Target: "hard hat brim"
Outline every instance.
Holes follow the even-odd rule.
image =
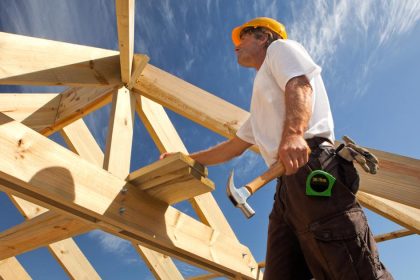
[[[234,45],[236,46],[240,44],[240,34],[242,30],[245,27],[241,26],[239,26],[235,28],[232,31],[232,40]]]

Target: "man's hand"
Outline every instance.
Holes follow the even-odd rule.
[[[278,159],[283,163],[286,170],[285,175],[291,175],[297,172],[299,168],[303,166],[307,163],[309,159],[310,149],[302,135],[290,135],[283,138],[278,151]]]

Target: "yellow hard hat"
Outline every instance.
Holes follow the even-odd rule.
[[[237,27],[232,30],[232,40],[235,46],[237,46],[240,42],[240,34],[243,29],[247,27],[263,27],[268,29],[280,36],[283,39],[287,39],[287,34],[284,25],[277,21],[271,18],[263,17],[257,17],[247,22],[242,25]]]

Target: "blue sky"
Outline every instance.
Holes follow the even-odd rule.
[[[323,76],[332,107],[338,139],[346,133],[365,146],[420,159],[419,137],[420,93],[418,88],[420,57],[420,2],[416,0],[392,1],[359,0],[309,1],[238,0],[234,1],[205,0],[151,1],[136,1],[135,52],[148,54],[153,64],[238,106],[248,110],[255,71],[237,66],[230,37],[231,29],[256,16],[270,16],[278,19],[286,25],[290,38],[301,42],[323,69]],[[0,31],[56,40],[110,49],[118,49],[114,1],[85,0],[40,0],[32,1],[17,0],[13,1],[0,1]],[[258,261],[264,260],[268,216],[272,203],[274,184],[270,185],[251,198],[250,202],[258,214],[250,220],[246,220],[238,210],[233,208],[225,194],[225,185],[230,169],[235,168],[237,185],[242,184],[256,176],[265,169],[262,159],[251,151],[223,165],[209,168],[211,178],[216,184],[215,197],[242,243],[249,247]],[[74,238],[103,279],[152,279],[145,265],[129,243],[98,231]],[[379,244],[381,259],[397,279],[420,279],[420,238],[416,235]],[[220,143],[223,138],[172,112],[167,111],[189,151],[193,152]],[[34,279],[67,279],[66,275],[45,248],[17,257]],[[159,154],[138,118],[134,137],[132,170],[156,160]],[[84,118],[100,145],[104,146],[107,130],[109,106]],[[5,196],[0,194],[0,229],[3,230],[24,221]],[[401,228],[367,210],[368,219],[375,234],[385,233]],[[0,92],[60,92],[63,88],[1,86]],[[199,273],[198,269],[178,262],[180,271],[187,276]],[[186,202],[175,206],[194,217],[193,210]],[[54,135],[53,139],[62,143],[61,137]]]

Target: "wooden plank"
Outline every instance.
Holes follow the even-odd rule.
[[[176,153],[168,157],[157,161],[147,166],[141,168],[133,172],[128,176],[127,180],[134,185],[138,185],[145,184],[150,181],[155,180],[173,172],[190,167],[197,171],[197,176],[204,176],[208,173],[207,168],[197,162],[189,157],[181,153]]]
[[[188,152],[180,137],[162,106],[159,104],[142,96],[136,96],[137,104],[136,109],[146,128],[157,146],[161,152],[181,152],[187,154]],[[211,193],[206,193],[190,199],[190,202],[202,222],[223,233],[236,239],[236,237],[232,229],[216,201]]]
[[[63,239],[91,230],[91,228],[73,218],[62,215],[49,211],[25,221],[18,225],[0,233],[0,259],[3,259],[18,255],[37,248],[48,245],[51,238],[51,236],[59,236]]]
[[[168,152],[181,152],[185,154],[189,154],[167,114],[164,109],[161,105],[145,97],[140,95],[136,95],[136,111],[142,121],[157,147],[161,153]]]
[[[378,150],[370,149],[378,158],[380,160],[378,173],[375,175],[371,175],[361,171],[360,174],[362,183],[360,189],[368,193],[391,200],[410,206],[420,209],[420,160],[384,152]]]
[[[115,51],[61,42],[19,35],[0,32],[0,65],[2,65],[0,72],[0,84],[53,85],[84,86],[98,86],[121,85],[119,53]]]
[[[133,90],[191,120],[225,137],[230,138],[234,136],[236,131],[247,118],[249,113],[232,104],[168,73],[150,64],[148,64],[143,71],[136,84]]]
[[[115,175],[123,179],[128,176],[130,169],[131,151],[132,147],[134,120],[134,116],[135,100],[133,95],[125,88],[121,88],[118,92],[114,94],[109,126],[106,148],[106,152],[104,158],[104,168],[108,170]]]
[[[183,280],[184,278],[177,268],[174,263],[169,256],[162,254],[158,253],[143,246],[133,244],[139,253],[143,258],[146,264],[156,279],[165,280]]]
[[[11,195],[9,195],[9,197],[13,203],[25,219],[30,219],[44,213],[48,211],[49,210],[43,207],[15,196]]]
[[[132,89],[135,84],[138,80],[140,76],[150,59],[147,55],[141,54],[135,54],[133,58],[133,65],[132,67],[133,69],[130,81],[127,85],[126,87],[130,90]]]
[[[15,279],[24,280],[28,280],[32,279],[28,273],[26,271],[21,265],[16,258],[12,257],[11,258],[0,260],[0,279],[5,280],[17,280]]]
[[[167,254],[176,256],[185,261],[214,272],[224,273],[230,277],[240,276],[246,279],[254,279],[257,264],[251,257],[249,249],[222,233],[218,232],[160,201],[156,200],[115,176],[81,159],[76,155],[23,125],[3,115],[0,115],[0,145],[2,149],[0,156],[0,189],[22,197],[41,205],[46,205],[90,222],[100,222],[111,225],[107,230],[121,228],[115,233],[133,241],[140,242],[147,247]],[[123,202],[124,209],[120,209]],[[126,192],[120,192],[124,188]]]
[[[47,136],[59,130],[68,124],[108,104],[112,99],[112,93],[116,91],[116,87],[103,87],[99,88],[71,88],[66,90],[60,94],[0,94],[0,112],[1,112],[18,121]]]
[[[37,131],[41,130],[48,126],[52,126],[55,121],[61,98],[59,94],[51,93],[16,94],[10,93],[0,93],[0,112],[1,112],[18,121],[28,126]]]
[[[99,146],[83,120],[84,119],[80,119],[63,128],[60,132],[68,147],[77,154],[83,156],[81,157],[97,165],[98,166],[102,166],[104,156]]]
[[[214,190],[214,184],[209,180],[202,176],[206,173],[205,168],[190,158],[180,153],[178,153],[171,156],[153,163],[130,174],[127,179],[130,183],[154,197],[171,205]]]
[[[85,159],[99,167],[103,166],[103,160],[104,156],[100,148],[88,129],[82,121],[76,122],[71,125],[71,130],[66,130],[66,141],[71,149],[71,150]],[[151,250],[143,246],[133,243],[133,245],[143,257],[145,262],[157,279],[183,279],[178,277],[180,274],[170,257]],[[79,279],[76,276],[75,279]]]
[[[72,279],[100,280],[101,278],[80,249],[77,245],[73,239],[69,238],[55,243],[50,244],[48,248],[54,254],[56,258],[67,273]]]
[[[399,224],[404,227],[414,231],[415,233],[420,234],[420,209],[412,207],[380,197],[360,191],[357,193],[357,197],[361,204],[367,208]]]
[[[112,99],[112,94],[116,92],[117,87],[88,88],[81,87],[83,88],[70,88],[62,93],[61,94],[60,106],[57,112],[57,116],[53,126],[47,127],[39,132],[47,136],[59,130],[76,120],[81,118],[98,109],[110,103]]]
[[[223,275],[218,274],[214,273],[209,273],[211,274],[206,274],[190,277],[186,279],[189,280],[208,280],[213,279],[218,277],[222,277]]]
[[[374,238],[376,242],[381,242],[394,239],[403,237],[415,234],[413,231],[406,229],[400,229],[402,230],[395,231],[388,233],[374,236]]]
[[[120,65],[122,82],[126,84],[130,82],[132,65],[134,46],[134,26],[135,0],[116,0],[116,12],[117,22],[118,38],[120,54]]]

